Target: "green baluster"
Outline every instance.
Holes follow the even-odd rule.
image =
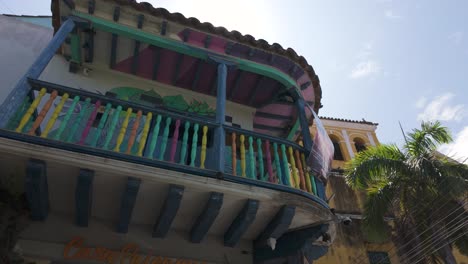
[[[103,147],[103,149],[108,150],[109,148],[109,144],[113,136],[115,130],[117,126],[118,121],[120,117],[121,109],[122,111],[122,106],[119,105],[116,109],[112,114],[112,120],[108,130],[107,133]]]
[[[85,101],[85,103],[81,109],[81,110],[70,131],[70,133],[66,142],[72,142],[74,136],[83,118],[89,107],[91,100],[92,99],[88,98]]]
[[[190,126],[190,122],[188,121],[186,121],[185,124],[183,137],[181,150],[180,159],[180,164],[185,164],[185,160],[187,151],[188,135]]]
[[[317,196],[318,196],[317,191],[316,183],[315,181],[315,177],[311,172],[310,175],[311,182],[313,193]]]
[[[27,96],[21,105],[15,113],[13,117],[13,118],[10,119],[7,125],[7,129],[9,130],[13,130],[18,126],[21,119],[29,108],[31,103],[29,100],[30,100],[29,96]]]
[[[159,158],[159,160],[164,160],[164,156],[167,144],[169,134],[170,126],[172,120],[171,117],[167,117],[166,120],[166,125],[163,132],[163,136],[161,146]]]
[[[146,157],[153,159],[154,157],[154,152],[156,148],[158,136],[159,135],[160,125],[162,118],[162,116],[161,115],[157,115],[156,121],[155,125],[153,129],[153,133],[151,139],[148,152],[147,151]]]
[[[61,138],[61,135],[66,127],[71,116],[75,108],[77,103],[79,102],[80,98],[79,96],[75,96],[72,103],[67,112],[64,118],[61,123],[59,128],[53,138],[53,139],[58,140],[62,139]]]
[[[283,184],[288,185],[286,186],[291,186],[290,177],[290,172],[289,165],[286,152],[286,148],[284,144],[282,144],[281,147],[282,156],[284,168],[285,168],[284,173]]]
[[[98,139],[101,134],[102,130],[103,129],[107,119],[112,106],[109,102],[106,106],[104,114],[103,114],[96,130],[91,141],[91,145],[92,147],[96,147]]]
[[[249,136],[249,140],[248,138],[249,144],[249,161],[250,169],[248,177],[252,179],[256,179],[255,168],[255,159],[253,145],[253,140],[252,136]]]
[[[196,123],[195,122],[194,128],[194,132],[192,142],[191,155],[191,159],[190,166],[195,166],[195,161],[197,149],[198,133],[199,125]]]
[[[260,180],[267,181],[266,176],[265,178],[264,168],[263,155],[262,146],[262,142],[260,138],[257,138],[257,146],[258,160],[259,170]]]
[[[279,185],[280,184],[285,184],[283,183],[282,174],[281,166],[280,164],[280,160],[278,152],[278,147],[277,143],[273,143],[274,153],[274,159],[277,175]]]

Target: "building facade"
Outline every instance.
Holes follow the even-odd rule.
[[[304,105],[309,104],[316,113],[321,106],[321,87],[313,68],[293,50],[233,32],[144,3],[125,1],[52,0],[52,29],[32,24],[38,19],[1,17],[2,39],[2,79],[0,117],[0,160],[2,191],[14,193],[7,183],[16,182],[17,192],[25,195],[30,223],[16,234],[16,225],[4,232],[18,240],[10,249],[25,258],[43,263],[312,263],[324,255],[334,240],[337,220],[326,201],[324,189],[327,174],[323,169],[326,154],[316,150],[311,158],[312,140],[307,126],[314,122]],[[302,135],[303,144],[296,144],[297,135]]]

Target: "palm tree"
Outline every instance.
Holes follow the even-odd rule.
[[[379,145],[360,152],[347,165],[345,171],[346,181],[353,189],[362,190],[366,193],[366,200],[364,206],[363,229],[370,240],[380,240],[388,238],[388,226],[384,220],[384,215],[391,214],[395,217],[395,232],[400,239],[395,239],[398,254],[403,263],[415,263],[419,261],[423,263],[457,263],[452,253],[452,245],[456,246],[462,254],[468,255],[468,205],[467,201],[468,185],[468,166],[457,162],[437,152],[437,147],[443,144],[451,142],[452,138],[447,128],[442,126],[439,122],[422,122],[420,129],[415,129],[405,136],[406,142],[401,150],[395,145]]]

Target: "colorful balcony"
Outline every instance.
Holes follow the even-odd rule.
[[[248,46],[175,23],[168,29],[166,20],[146,14],[145,23],[157,23],[161,27],[156,34],[153,27],[144,28],[141,10],[131,6],[90,1],[52,1],[57,32],[49,45],[2,104],[0,122],[0,155],[5,156],[0,165],[7,173],[20,169],[26,183],[25,188],[34,222],[21,236],[24,247],[34,254],[50,257],[34,251],[31,241],[62,246],[75,235],[80,235],[92,246],[105,245],[116,250],[127,242],[143,244],[149,251],[156,242],[158,254],[219,263],[227,256],[235,263],[275,263],[290,258],[313,260],[323,255],[334,236],[335,219],[326,202],[323,179],[312,174],[310,162],[318,152],[311,152],[313,144],[308,129],[310,114],[305,109],[306,102],[321,103],[314,95],[318,85],[308,72],[284,57],[255,48],[240,52]],[[127,87],[155,87],[145,92]],[[129,18],[137,19],[134,27],[129,26]],[[126,87],[109,89],[121,82]],[[193,99],[189,104],[181,96]],[[297,145],[299,134],[303,141]],[[180,246],[187,252],[180,254]],[[38,239],[46,234],[47,240]]]

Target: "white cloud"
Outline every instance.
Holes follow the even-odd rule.
[[[459,161],[468,164],[468,126],[465,126],[455,137],[454,142],[452,143],[441,146],[439,150],[440,151],[446,155]]]
[[[392,10],[386,10],[384,13],[386,18],[393,19],[400,19],[401,17],[401,16],[394,14]]]
[[[370,60],[366,60],[368,61],[363,61],[358,63],[352,70],[350,76],[350,77],[354,79],[361,78],[376,74],[380,72],[381,68],[377,61]]]
[[[436,97],[430,102],[426,105],[422,113],[418,114],[418,120],[431,121],[437,120],[444,121],[458,121],[462,120],[465,114],[466,114],[465,105],[461,104],[453,105],[452,106],[451,101],[454,96],[455,95],[451,93],[447,93],[440,96]]]
[[[460,45],[461,44],[463,40],[464,34],[462,31],[459,31],[455,32],[449,35],[449,37],[448,37],[450,41],[456,45]]]
[[[415,105],[418,108],[422,108],[426,105],[427,101],[427,98],[423,96],[424,97],[420,97],[417,101]]]

